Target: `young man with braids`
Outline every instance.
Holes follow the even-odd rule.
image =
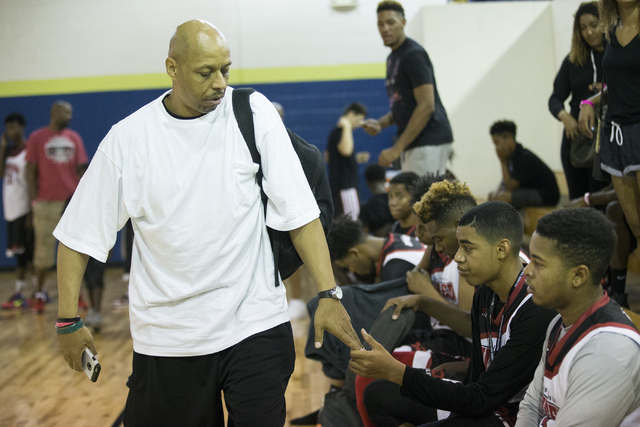
[[[604,293],[600,283],[613,252],[616,238],[613,224],[598,211],[591,209],[565,209],[550,214],[539,220],[530,245],[532,262],[524,271],[529,292],[535,305],[556,309],[559,314],[549,325],[543,354],[533,379],[521,404],[517,426],[521,427],[578,425],[583,426],[640,426],[640,335],[618,304]]]
[[[476,287],[471,314],[473,348],[466,376],[462,383],[453,383],[429,376],[424,370],[406,366],[394,358],[364,330],[362,335],[373,350],[355,350],[351,352],[350,369],[359,375],[379,379],[368,386],[365,392],[364,399],[368,415],[376,426],[397,426],[407,421],[415,425],[426,423],[430,426],[491,426],[514,425],[519,403],[526,387],[533,377],[536,361],[541,353],[545,330],[553,315],[552,311],[534,305],[524,283],[523,265],[519,252],[524,228],[517,212],[512,206],[502,202],[487,202],[468,211],[460,219],[456,235],[460,247],[454,258],[461,274],[471,286]],[[396,314],[406,307],[422,311],[421,298],[410,301],[397,301]],[[444,414],[438,410],[452,411],[451,417],[437,422]]]

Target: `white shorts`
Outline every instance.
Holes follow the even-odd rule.
[[[452,143],[431,146],[422,146],[403,151],[401,158],[401,167],[403,172],[413,172],[421,176],[430,173],[437,175],[441,175],[445,174],[448,160],[452,151]]]

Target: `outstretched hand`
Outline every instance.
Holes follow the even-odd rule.
[[[86,327],[82,327],[81,329],[72,333],[63,335],[58,335],[59,346],[65,360],[71,368],[77,371],[83,371],[82,356],[85,348],[89,348],[93,355],[97,355],[92,336]]]
[[[394,358],[388,351],[363,329],[361,331],[364,340],[371,346],[371,351],[363,350],[351,350],[351,360],[349,363],[349,369],[356,374],[364,377],[376,379],[386,379],[395,383],[401,385],[406,366]]]
[[[351,320],[343,305],[339,301],[332,298],[321,298],[319,302],[314,318],[315,338],[315,348],[321,348],[323,341],[323,333],[325,330],[335,336],[346,345],[353,350],[358,350],[363,348],[363,347],[351,323]]]
[[[365,131],[368,134],[372,136],[377,136],[380,132],[382,128],[378,120],[369,118],[361,123],[362,127]]]
[[[395,146],[388,149],[382,150],[379,156],[378,161],[379,164],[384,167],[391,167],[393,162],[398,159],[401,155],[401,151],[399,151]]]
[[[389,299],[385,305],[382,311],[383,312],[392,306],[396,307],[392,315],[392,320],[397,320],[400,314],[403,309],[410,309],[416,312],[420,307],[421,295],[408,295],[406,296],[398,297]]]

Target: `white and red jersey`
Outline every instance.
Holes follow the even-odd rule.
[[[629,318],[624,314],[620,307],[615,304],[606,294],[580,316],[576,322],[563,334],[562,319],[559,314],[549,327],[549,336],[545,354],[543,395],[542,408],[545,414],[539,425],[545,427],[553,427],[556,417],[567,397],[568,381],[573,361],[585,345],[595,336],[602,333],[610,333],[623,335],[634,341],[640,346],[640,335]],[[621,426],[640,426],[640,408],[636,408],[625,417]]]
[[[391,276],[395,277],[398,275],[389,272],[389,270],[399,269],[408,271],[419,263],[422,259],[426,248],[417,238],[402,234],[389,233],[382,250],[376,268],[376,275],[383,279],[380,281],[385,281],[385,274],[382,274],[386,271],[386,276]],[[410,265],[409,270],[405,268]]]
[[[3,179],[3,197],[4,219],[7,221],[13,221],[29,213],[31,210],[26,177],[26,148],[16,152],[11,152],[6,158],[5,167],[5,171]]]

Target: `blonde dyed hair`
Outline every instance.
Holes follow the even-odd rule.
[[[477,205],[475,198],[470,189],[465,183],[454,181],[446,180],[432,184],[428,192],[417,202],[413,206],[415,212],[423,223],[426,224],[431,221],[435,221],[439,226],[454,218],[459,219],[461,215],[473,207]]]

